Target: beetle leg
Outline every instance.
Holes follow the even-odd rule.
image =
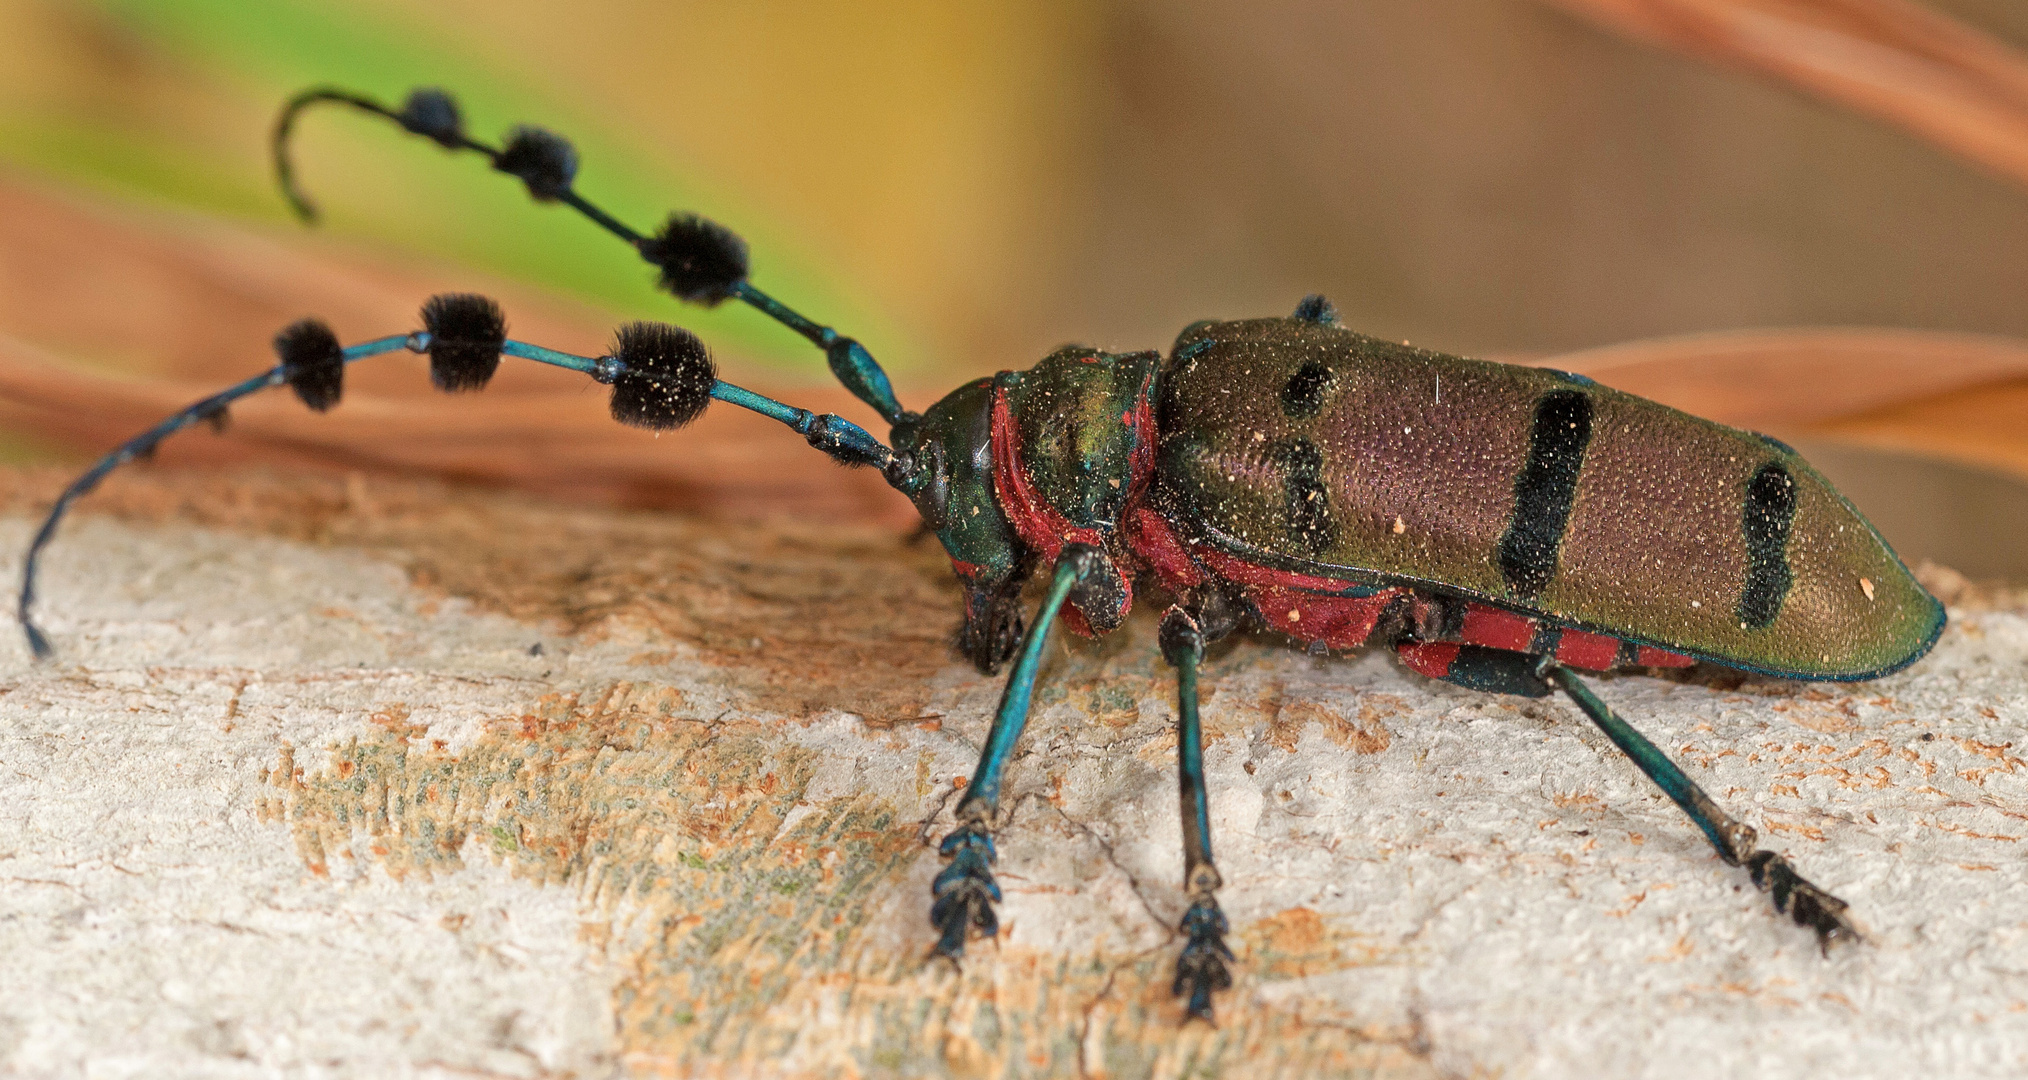
[[[1179,714],[1178,746],[1179,786],[1185,866],[1185,889],[1191,903],[1178,927],[1189,937],[1178,961],[1171,994],[1188,996],[1188,1016],[1213,1022],[1212,992],[1230,987],[1232,979],[1226,963],[1235,958],[1223,938],[1230,927],[1213,894],[1222,882],[1212,857],[1198,709],[1197,672],[1205,648],[1205,635],[1197,618],[1182,606],[1174,606],[1161,623],[1160,642],[1164,658],[1177,669]]]
[[[1757,887],[1770,894],[1776,909],[1816,933],[1821,950],[1827,955],[1832,942],[1843,939],[1862,940],[1863,936],[1846,915],[1848,904],[1800,877],[1782,855],[1756,847],[1756,830],[1729,817],[1698,785],[1688,778],[1661,750],[1618,716],[1567,668],[1545,655],[1537,663],[1538,676],[1560,689],[1700,827],[1723,860],[1730,865],[1747,867]]]
[[[1022,641],[1018,659],[1008,679],[976,770],[954,814],[958,826],[942,840],[939,851],[950,863],[934,880],[930,921],[942,931],[934,953],[956,961],[962,957],[970,928],[976,927],[985,937],[997,935],[997,919],[992,905],[1003,898],[989,868],[997,858],[991,835],[991,821],[998,808],[1002,772],[1025,725],[1045,641],[1062,607],[1079,585],[1097,576],[1109,561],[1103,553],[1087,545],[1066,545],[1058,559],[1050,591]]]

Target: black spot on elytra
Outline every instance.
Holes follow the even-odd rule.
[[[1317,415],[1322,407],[1324,395],[1334,381],[1335,373],[1322,362],[1310,361],[1301,366],[1289,379],[1280,392],[1280,402],[1285,415],[1292,419],[1308,419]]]
[[[1573,390],[1556,390],[1537,400],[1527,462],[1515,482],[1515,511],[1498,549],[1498,563],[1512,594],[1525,600],[1539,596],[1554,576],[1559,546],[1570,515],[1583,458],[1591,436],[1592,401],[1587,395]]]
[[[1278,443],[1272,449],[1273,460],[1283,470],[1285,491],[1285,526],[1291,539],[1315,554],[1329,549],[1336,541],[1336,527],[1331,515],[1329,500],[1321,477],[1322,455],[1315,445],[1301,438]]]
[[[1780,463],[1770,463],[1761,467],[1749,482],[1742,517],[1742,530],[1748,551],[1747,577],[1736,611],[1738,619],[1752,629],[1764,628],[1778,616],[1794,578],[1785,555],[1797,505],[1794,479]]]

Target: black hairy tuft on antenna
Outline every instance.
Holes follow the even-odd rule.
[[[490,298],[473,294],[441,294],[431,297],[421,309],[421,318],[430,338],[428,350],[433,385],[447,393],[482,389],[497,371],[506,337],[506,325],[502,309]]]
[[[449,149],[461,148],[464,141],[461,115],[454,99],[446,92],[437,88],[418,88],[409,94],[401,111],[393,117],[407,131],[430,139]]]
[[[342,395],[344,364],[343,350],[333,331],[319,319],[306,318],[288,326],[275,337],[273,345],[280,359],[285,379],[307,407],[318,412],[327,411],[338,403]]]
[[[659,285],[685,301],[713,306],[733,296],[750,273],[747,244],[726,227],[694,214],[673,213],[658,233],[639,242],[638,248],[644,259],[660,268]]]
[[[523,180],[532,196],[539,201],[554,201],[569,192],[578,167],[577,152],[567,139],[541,128],[523,125],[513,129],[504,147],[494,159],[493,168]]]
[[[619,327],[611,355],[623,362],[624,370],[614,382],[610,414],[620,423],[657,430],[678,428],[694,420],[707,406],[716,382],[715,366],[703,342],[689,331],[666,323],[636,322]]]

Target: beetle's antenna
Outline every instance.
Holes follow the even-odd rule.
[[[673,213],[654,235],[643,235],[578,195],[572,187],[579,163],[575,149],[565,138],[535,126],[517,126],[499,149],[466,136],[456,101],[439,88],[413,90],[400,110],[391,109],[370,98],[334,88],[318,87],[300,93],[285,105],[273,134],[273,153],[278,181],[295,210],[306,221],[315,221],[316,208],[299,188],[287,146],[299,113],[317,103],[344,104],[394,121],[408,132],[426,137],[447,149],[471,151],[487,156],[495,169],[520,178],[537,202],[561,202],[635,248],[642,258],[658,268],[658,285],[684,301],[712,306],[736,297],[824,349],[830,369],[846,388],[894,426],[914,420],[915,416],[902,408],[883,369],[860,343],[789,308],[750,283],[748,249],[743,239],[724,227],[692,213]]]
[[[505,317],[494,300],[470,294],[445,294],[430,298],[420,311],[424,329],[343,347],[325,322],[305,318],[284,329],[273,341],[280,363],[267,372],[198,401],[117,447],[64,489],[34,537],[26,556],[16,614],[37,660],[54,655],[48,639],[30,618],[40,557],[70,506],[121,465],[151,456],[166,438],[201,421],[222,427],[232,401],[286,383],[312,411],[325,412],[341,401],[345,366],[361,359],[404,350],[430,356],[432,383],[448,393],[483,389],[505,355],[585,373],[613,388],[609,409],[616,421],[657,431],[682,427],[695,419],[714,398],[782,422],[843,465],[873,465],[891,472],[906,461],[862,428],[832,414],[815,414],[718,379],[709,351],[692,332],[666,324],[638,322],[621,326],[607,355],[586,357],[507,338]]]
[[[75,500],[93,490],[112,470],[127,462],[150,457],[167,437],[202,420],[222,429],[231,402],[276,385],[289,384],[308,407],[321,413],[336,404],[341,394],[343,367],[348,362],[409,347],[413,335],[392,336],[342,349],[327,325],[312,318],[289,325],[273,341],[281,362],[272,370],[198,401],[116,448],[64,489],[32,541],[25,560],[17,614],[36,659],[47,659],[52,653],[48,640],[30,620],[29,611],[35,596],[35,577],[41,552],[53,536],[62,517]]]

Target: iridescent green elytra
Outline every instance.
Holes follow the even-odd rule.
[[[1198,324],[1179,338],[1161,387],[1161,479],[1214,543],[1243,559],[1323,576],[1422,584],[1568,624],[1742,668],[1807,679],[1864,680],[1900,668],[1926,652],[1942,629],[1944,613],[1863,517],[1793,450],[1773,439],[1710,422],[1561,372],[1458,358],[1298,319]],[[1302,488],[1308,514],[1289,514],[1292,486]]]

